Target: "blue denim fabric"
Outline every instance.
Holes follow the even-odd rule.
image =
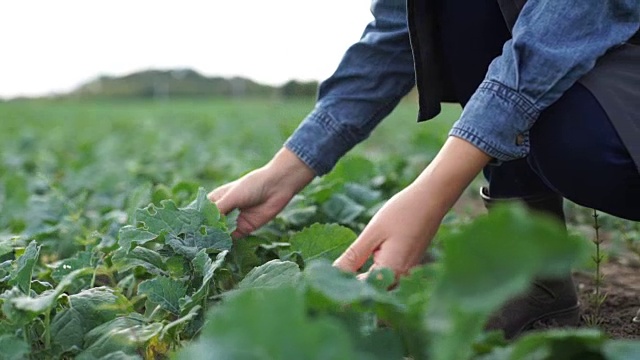
[[[320,85],[316,107],[304,120],[284,145],[293,152],[319,175],[323,175],[331,170],[337,161],[356,144],[368,137],[377,124],[392,111],[400,100],[411,90],[415,83],[415,75],[406,19],[406,0],[380,0],[372,2],[371,11],[375,18],[366,28],[360,40],[348,49],[334,74]]]
[[[513,38],[505,43],[502,54],[491,63],[484,81],[468,102],[459,120],[453,126],[450,135],[465,139],[496,159],[502,161],[513,160],[527,156],[530,150],[529,131],[542,111],[558,100],[568,88],[595,66],[596,60],[609,50],[624,43],[638,30],[640,22],[640,2],[635,0],[579,1],[558,1],[528,0],[513,28]]]
[[[525,157],[530,151],[529,131],[544,109],[556,101],[565,91],[594,66],[597,59],[611,49],[623,43],[637,31],[640,23],[640,4],[638,0],[564,1],[528,0],[513,30],[513,39],[505,43],[502,54],[491,63],[485,79],[466,105],[460,120],[455,123],[450,135],[465,139],[499,161],[505,161]],[[341,156],[369,135],[372,130],[396,105],[415,83],[413,61],[407,26],[405,0],[378,0],[372,2],[372,10],[375,20],[368,25],[361,39],[347,51],[335,73],[320,85],[317,106],[301,124],[285,145],[320,176],[330,171]]]

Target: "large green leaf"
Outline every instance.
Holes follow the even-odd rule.
[[[141,294],[146,295],[149,302],[154,306],[158,305],[162,308],[176,315],[180,315],[180,311],[179,300],[186,295],[186,287],[184,282],[181,282],[168,277],[160,276],[159,277],[141,282],[138,287],[138,293]]]
[[[471,353],[471,343],[479,334],[487,317],[509,298],[526,289],[530,280],[537,275],[548,276],[569,274],[573,264],[579,263],[588,256],[588,243],[579,239],[567,237],[564,230],[560,225],[545,218],[533,217],[521,207],[492,209],[490,216],[478,218],[469,226],[456,233],[450,233],[444,241],[444,259],[442,265],[442,273],[432,295],[425,321],[430,334],[432,359],[437,360],[456,360],[468,358]]]
[[[195,272],[203,276],[201,284],[197,291],[192,295],[185,298],[179,301],[181,312],[183,314],[187,313],[194,307],[203,303],[206,299],[215,271],[222,266],[229,251],[224,251],[218,254],[215,262],[214,263],[203,248],[196,256],[192,262]]]
[[[119,354],[119,358],[125,355],[127,359],[131,359],[130,355],[136,357],[137,353],[142,353],[146,343],[154,337],[159,335],[163,325],[159,323],[152,323],[148,324],[136,314],[135,316],[120,317],[98,326],[86,334],[84,341],[85,350],[78,355],[76,359],[80,360],[99,359],[105,357],[109,358],[113,353]]]
[[[19,360],[27,358],[27,357],[31,350],[29,345],[22,339],[16,337],[12,335],[0,335],[0,349],[3,349],[0,353],[0,360]]]
[[[294,285],[298,282],[300,275],[300,270],[297,264],[289,261],[272,260],[264,264],[251,270],[242,281],[238,285],[238,289],[259,288],[269,288],[283,286],[290,286]]]
[[[570,330],[560,329],[528,334],[520,338],[513,344],[503,348],[497,348],[492,352],[479,358],[479,360],[551,360],[560,359],[573,360],[602,359],[600,352],[605,340],[605,335],[596,330],[590,329],[576,329]],[[632,359],[632,357],[627,357],[626,359]]]
[[[143,209],[136,210],[136,221],[145,223],[146,230],[152,233],[157,234],[165,231],[174,234],[178,234],[196,231],[203,225],[221,228],[224,224],[219,223],[219,212],[215,206],[206,197],[206,190],[200,189],[198,193],[198,197],[189,205],[183,208],[178,208],[173,201],[169,200],[161,201],[162,207],[149,206]]]
[[[40,246],[38,246],[34,240],[27,247],[22,255],[16,260],[16,269],[11,273],[10,284],[18,287],[23,293],[28,294],[30,290],[30,286],[33,270],[37,262],[40,250]]]
[[[51,309],[55,305],[58,298],[78,277],[92,273],[92,269],[86,268],[82,269],[76,270],[64,277],[55,289],[43,292],[35,297],[23,296],[15,297],[7,301],[17,310],[33,314],[41,314]]]
[[[177,359],[197,360],[202,359],[276,359],[282,360],[315,359],[356,359],[357,355],[349,341],[349,334],[335,322],[327,318],[312,320],[305,315],[304,296],[301,291],[288,286],[275,288],[262,288],[243,291],[229,297],[224,304],[215,308],[208,317],[208,322],[199,339],[178,353]]]
[[[362,205],[367,206],[372,206],[383,200],[382,197],[382,192],[378,190],[375,190],[367,186],[363,185],[359,183],[348,183],[344,185],[345,194],[351,199]]]
[[[156,275],[167,275],[167,267],[165,263],[165,259],[156,251],[140,246],[134,248],[127,253],[124,249],[120,249],[114,252],[111,260],[113,264],[121,273],[139,266],[143,268],[150,273]]]
[[[348,224],[354,221],[362,214],[366,211],[366,208],[350,198],[343,194],[334,194],[329,200],[322,204],[322,211],[333,221],[344,224]]]
[[[151,241],[153,236],[164,236],[165,243],[171,247],[174,251],[192,260],[201,248],[210,251],[219,251],[231,249],[232,240],[228,233],[226,220],[222,222],[218,209],[206,198],[206,191],[201,188],[195,201],[183,208],[178,208],[172,200],[165,200],[161,201],[162,207],[157,207],[152,204],[145,208],[136,211],[136,222],[142,225],[143,229],[128,229],[120,235],[125,237],[121,245],[126,246],[136,242],[140,243]]]
[[[367,183],[377,175],[376,169],[374,163],[370,160],[366,158],[358,156],[348,156],[341,160],[329,174],[324,177],[325,181],[349,182],[360,183]]]
[[[12,254],[14,250],[14,246],[15,242],[13,238],[11,237],[5,237],[0,235],[0,258],[1,260],[6,255]]]
[[[9,320],[8,323],[13,327],[19,328],[21,326],[25,325],[34,319],[37,315],[28,313],[15,308],[13,301],[15,299],[20,298],[25,296],[19,288],[15,287],[5,290],[0,296],[0,303],[2,303],[2,310],[0,313],[4,317]],[[2,332],[10,332],[8,327],[4,327]]]
[[[53,343],[61,347],[63,351],[68,351],[75,346],[81,349],[85,334],[97,326],[111,320],[115,319],[118,314],[126,314],[132,311],[132,307],[128,300],[123,296],[117,293],[112,289],[104,287],[99,287],[85,290],[77,294],[69,296],[69,307],[57,313],[51,323],[51,334]]]
[[[176,236],[172,234],[167,235],[165,241],[176,253],[180,254],[189,259],[193,259],[198,252],[202,249],[214,250],[218,251],[227,250],[231,247],[231,238],[229,234],[222,230],[213,228],[204,229],[203,227],[204,235],[201,231]]]
[[[412,269],[408,275],[400,278],[397,286],[392,292],[394,300],[400,303],[404,310],[396,312],[381,315],[382,319],[390,324],[395,329],[402,334],[407,351],[414,359],[423,359],[428,357],[427,350],[428,335],[424,325],[423,320],[427,310],[427,306],[433,290],[433,285],[438,277],[437,267],[431,266],[423,266]]]
[[[602,348],[602,352],[606,359],[607,360],[627,360],[632,359],[640,354],[640,341],[634,340],[610,340],[606,341]]]
[[[264,241],[253,236],[250,236],[239,241],[235,241],[229,255],[229,259],[230,265],[234,267],[239,276],[243,277],[253,268],[260,265],[261,261],[257,254],[258,248]]]
[[[351,230],[345,227],[335,224],[314,224],[293,235],[290,239],[291,249],[294,251],[299,251],[302,255],[305,261],[309,261],[320,258],[331,260],[335,260],[356,238],[356,234]]]
[[[159,236],[158,233],[153,233],[140,228],[137,228],[133,226],[127,225],[120,229],[119,233],[119,237],[118,244],[124,249],[128,252],[131,248],[131,244],[141,245],[153,240],[154,240]]]
[[[77,253],[72,257],[64,259],[58,262],[54,265],[51,273],[51,277],[57,282],[60,282],[66,276],[72,272],[79,269],[85,268],[92,267],[92,253],[88,251],[82,251]]]
[[[360,281],[352,274],[345,273],[334,267],[325,260],[319,260],[309,263],[303,273],[304,280],[306,285],[315,292],[322,295],[331,302],[343,305],[370,300],[374,300],[378,302],[394,302],[386,291],[378,289],[367,282]]]

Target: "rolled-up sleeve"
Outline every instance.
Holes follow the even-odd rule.
[[[374,19],[366,28],[361,39],[347,50],[334,74],[320,84],[316,106],[286,142],[284,146],[293,152],[319,175],[323,175],[330,171],[341,157],[358,143],[367,138],[380,121],[390,113],[404,96],[411,90],[415,83],[415,76],[406,18],[406,5],[404,0],[380,0],[371,2]]]
[[[449,135],[467,140],[498,161],[506,161],[524,157],[529,153],[529,130],[543,111],[561,97],[564,92],[595,66],[597,59],[613,48],[625,42],[638,30],[640,22],[640,2],[636,0],[581,1],[573,2],[542,0],[528,0],[513,28],[513,37],[504,45],[502,54],[491,63],[485,78],[465,107],[460,118],[453,127]]]

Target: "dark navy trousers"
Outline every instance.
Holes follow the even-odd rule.
[[[602,107],[590,91],[577,82],[555,103],[543,112],[530,131],[531,152],[527,158],[486,166],[484,173],[489,183],[491,197],[506,198],[536,196],[548,193],[556,193],[578,204],[631,220],[640,221],[640,173]],[[491,61],[501,53],[503,44],[511,37],[496,0],[439,0],[438,12],[439,34],[443,49],[446,76],[452,84],[459,102],[464,106],[483,79]]]

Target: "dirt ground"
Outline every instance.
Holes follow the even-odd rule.
[[[589,271],[574,272],[574,281],[580,298],[582,317],[579,327],[598,327],[612,338],[619,339],[640,339],[640,256],[630,253],[626,255],[607,256],[607,260],[600,266],[603,277],[599,293],[607,295],[597,312],[594,297],[596,287],[593,272]],[[477,189],[471,189],[460,200],[453,209],[462,216],[474,217],[487,212],[477,194]],[[591,238],[593,230],[590,224],[591,218],[590,210],[581,209],[583,213],[580,221],[581,225],[576,227],[574,222],[574,229],[585,233],[586,238]],[[612,253],[608,249],[611,244],[611,240],[606,227],[600,232],[603,239],[603,253],[609,255]],[[550,325],[538,324],[533,328],[546,328]],[[571,208],[574,213],[569,217],[575,218],[576,207]],[[637,322],[632,321],[637,315]]]
[[[606,297],[599,310],[599,315],[596,314],[596,307],[594,303],[595,281],[592,273],[574,273],[574,280],[576,284],[582,306],[582,317],[581,326],[587,327],[594,323],[589,320],[595,317],[599,323],[597,326],[611,337],[618,339],[640,339],[640,315],[637,322],[632,321],[640,308],[640,267],[637,262],[619,258],[611,259],[601,267],[604,276],[600,290]]]

